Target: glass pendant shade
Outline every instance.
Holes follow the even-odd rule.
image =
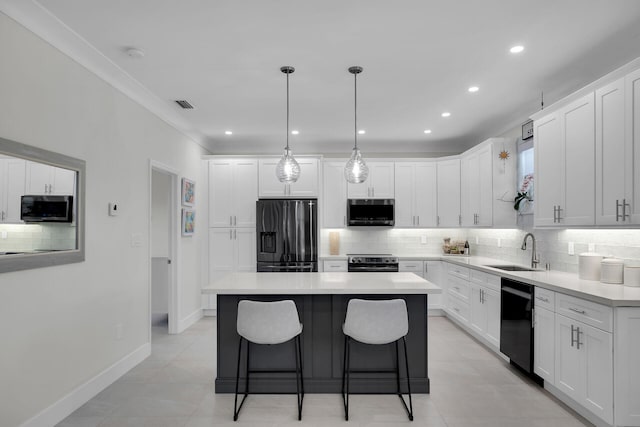
[[[363,159],[359,149],[354,147],[350,158],[345,166],[344,172],[346,180],[350,183],[355,184],[361,183],[365,182],[368,176],[369,169]]]
[[[300,175],[300,167],[298,163],[293,156],[291,149],[285,148],[283,155],[276,167],[276,175],[280,182],[287,183],[295,183],[298,179]]]

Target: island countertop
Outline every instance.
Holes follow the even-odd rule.
[[[420,295],[441,293],[442,289],[436,285],[412,273],[401,272],[397,273],[383,273],[379,272],[369,273],[327,272],[258,273],[254,272],[239,272],[229,274],[203,288],[202,294],[240,295],[309,294],[404,294]]]

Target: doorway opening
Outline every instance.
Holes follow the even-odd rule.
[[[150,229],[149,233],[150,263],[150,294],[149,309],[150,317],[149,340],[153,331],[172,334],[177,333],[178,305],[178,289],[176,269],[177,259],[176,247],[179,230],[177,218],[178,188],[178,176],[177,172],[166,166],[151,160],[150,171]]]

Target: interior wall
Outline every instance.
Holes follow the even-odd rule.
[[[0,14],[0,136],[23,143],[86,160],[86,260],[80,263],[1,274],[0,280],[0,413],[0,426],[19,426],[112,365],[149,342],[149,285],[150,281],[149,214],[150,159],[166,164],[188,178],[197,180],[204,149],[4,14]],[[177,266],[179,287],[179,322],[191,319],[200,312],[201,262],[198,251],[202,234],[206,229],[197,227],[194,237],[177,239],[180,262]],[[117,202],[121,209],[117,217],[108,217],[108,202]],[[196,201],[205,199],[196,186]]]
[[[169,258],[169,239],[170,201],[169,197],[170,185],[170,175],[154,170],[152,172],[152,205],[151,209],[152,243],[152,257],[160,257]]]

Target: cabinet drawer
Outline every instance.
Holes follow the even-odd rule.
[[[477,284],[484,287],[498,291],[500,291],[501,283],[501,277],[473,269],[469,269],[470,282]]]
[[[613,311],[611,307],[574,297],[556,292],[555,301],[556,313],[561,314],[568,317],[605,331],[612,332],[613,316]]]
[[[326,272],[332,272],[330,271],[339,272],[347,272],[348,270],[347,260],[332,260],[328,261],[326,260],[324,261],[323,262],[323,271]]]
[[[470,298],[470,285],[467,281],[460,279],[456,277],[449,277],[449,293],[458,298],[459,298],[465,302],[468,302]]]
[[[547,289],[535,286],[535,292],[534,290],[535,300],[534,304],[536,308],[541,307],[553,312],[555,312],[555,292],[551,291]]]
[[[448,301],[448,310],[450,315],[451,315],[459,321],[465,324],[469,322],[469,304],[453,296],[449,296]]]
[[[399,272],[413,272],[420,275],[424,273],[424,261],[399,261]]]
[[[465,280],[469,280],[469,268],[449,263],[447,269],[448,273],[451,275],[461,278]]]

